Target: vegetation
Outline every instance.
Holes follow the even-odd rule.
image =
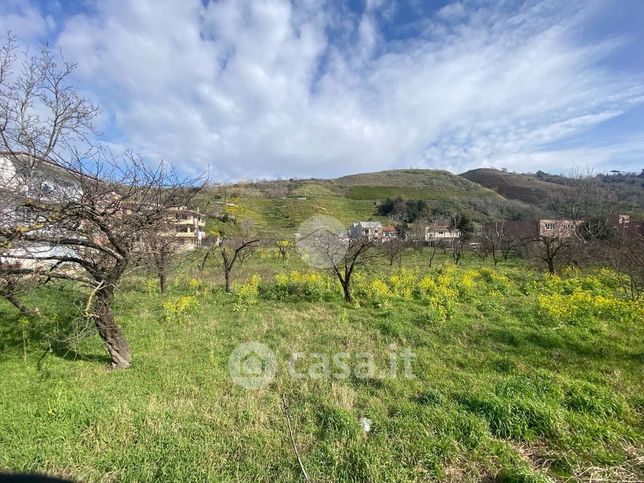
[[[642,385],[642,301],[632,301],[624,290],[622,276],[610,270],[566,270],[560,275],[542,275],[525,269],[522,262],[512,258],[493,267],[468,254],[456,268],[449,254],[438,253],[430,270],[425,255],[413,250],[403,260],[401,269],[391,267],[384,256],[355,267],[351,305],[343,302],[343,291],[331,270],[310,270],[295,256],[282,259],[277,248],[259,248],[240,266],[230,295],[223,290],[223,274],[212,258],[202,272],[185,267],[172,278],[165,296],[160,293],[154,275],[131,274],[121,284],[114,308],[133,349],[134,359],[130,369],[105,374],[107,360],[96,332],[85,330],[85,320],[69,309],[84,301],[84,294],[66,282],[37,288],[26,301],[42,313],[38,318],[24,318],[7,302],[0,306],[0,363],[4,381],[0,402],[0,467],[20,471],[42,471],[81,480],[297,481],[302,479],[282,407],[282,397],[288,404],[296,446],[309,476],[318,481],[410,481],[428,478],[463,480],[544,481],[548,478],[642,480],[641,458],[644,439]],[[386,368],[391,351],[413,350],[413,378],[291,378],[285,366],[291,352],[371,352],[378,368]],[[227,371],[228,356],[240,342],[265,342],[278,356],[279,370],[273,384],[252,392],[235,385]],[[314,362],[303,360],[299,372],[314,370]],[[371,431],[363,431],[361,418],[372,420]],[[191,266],[197,266],[202,256],[196,252]]]

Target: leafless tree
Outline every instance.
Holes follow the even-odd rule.
[[[297,235],[296,242],[296,247],[303,260],[313,267],[331,270],[338,280],[343,290],[345,302],[353,302],[352,285],[352,277],[357,266],[366,261],[368,254],[372,253],[372,249],[376,245],[376,241],[367,237],[351,238],[347,237],[345,231],[339,227],[321,224],[308,227],[306,231]]]
[[[282,240],[278,240],[274,241],[274,246],[277,248],[279,256],[282,260],[285,260],[288,254],[293,247],[293,241],[284,239]]]
[[[491,257],[495,267],[501,259],[507,260],[511,251],[518,245],[518,241],[509,234],[504,220],[491,223],[486,223],[483,227],[481,234],[480,240],[482,250]]]
[[[55,196],[30,197],[19,200],[21,206],[30,209],[38,222],[20,231],[12,240],[11,249],[4,252],[3,258],[29,262],[31,268],[4,269],[6,275],[26,273],[53,278],[74,280],[91,287],[86,316],[93,320],[109,354],[112,368],[124,368],[130,366],[131,352],[124,335],[114,318],[112,307],[118,284],[128,269],[138,261],[143,240],[163,227],[169,215],[170,208],[188,203],[196,191],[186,187],[186,181],[178,179],[171,170],[162,165],[156,168],[149,168],[140,157],[130,154],[118,159],[97,153],[94,157],[80,157],[63,165],[41,160],[46,165],[65,174],[72,187],[58,189]]]
[[[189,188],[195,183],[180,179],[164,164],[152,169],[138,156],[130,153],[115,158],[108,150],[92,147],[87,137],[94,132],[91,123],[99,110],[79,95],[69,81],[75,67],[60,56],[53,55],[45,45],[35,57],[27,57],[18,68],[15,42],[10,36],[0,51],[0,134],[2,171],[2,224],[0,228],[0,278],[5,281],[5,294],[10,296],[14,290],[12,284],[19,277],[42,281],[61,279],[73,280],[90,288],[85,314],[94,324],[107,349],[113,368],[127,368],[131,361],[131,352],[124,335],[114,318],[112,307],[118,284],[128,270],[138,262],[142,241],[162,228],[171,207],[188,203],[199,188]]]
[[[18,235],[30,231],[41,222],[28,207],[23,206],[22,201],[27,199],[34,203],[43,198],[51,198],[51,193],[44,192],[50,187],[39,175],[42,171],[36,168],[44,158],[63,161],[77,143],[83,143],[89,134],[95,133],[92,122],[98,113],[98,108],[82,97],[69,81],[75,69],[75,65],[68,62],[60,55],[56,55],[45,45],[34,55],[20,51],[14,36],[9,33],[0,48],[0,249],[8,250],[15,246]],[[32,287],[47,280],[46,276],[22,271],[23,261],[2,257],[0,261],[0,294],[14,305],[24,315],[33,315],[34,311],[25,306],[20,300],[21,294]],[[48,174],[56,175],[56,170],[50,170]]]
[[[577,241],[575,237],[551,236],[535,236],[524,241],[523,246],[525,257],[534,259],[543,263],[547,269],[549,273],[554,274],[563,266],[567,265],[573,262],[573,248]]]
[[[458,265],[471,241],[473,230],[472,222],[467,214],[459,213],[451,217],[449,225],[449,229],[454,232],[458,231],[459,235],[452,240],[451,247],[452,257],[455,265]]]
[[[402,260],[404,255],[404,251],[407,249],[407,245],[405,241],[398,238],[394,238],[390,240],[383,242],[379,245],[380,251],[384,254],[388,261],[390,266],[393,266],[396,262],[400,267],[402,264]]]
[[[157,277],[161,294],[166,294],[169,276],[178,266],[178,256],[180,252],[180,245],[174,237],[167,222],[159,227],[158,231],[148,233],[142,243],[141,264]]]
[[[638,300],[642,295],[644,284],[644,235],[640,229],[618,229],[614,237],[600,241],[600,257],[612,268],[619,273],[626,276],[628,280],[628,284],[625,288],[626,291],[633,300]]]
[[[224,273],[225,287],[225,291],[230,293],[232,288],[232,272],[233,268],[243,255],[256,247],[260,240],[257,238],[250,238],[252,239],[237,236],[228,238],[223,237],[218,247],[222,260],[222,266]]]
[[[455,265],[459,264],[469,244],[469,238],[463,234],[453,240],[451,244],[451,252],[453,261]]]
[[[367,254],[374,247],[374,242],[363,239],[353,239],[349,241],[346,253],[339,262],[333,261],[332,265],[332,269],[342,287],[345,301],[349,303],[353,302],[352,285],[352,276],[357,265],[364,261]]]

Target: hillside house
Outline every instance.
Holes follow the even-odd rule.
[[[384,226],[382,229],[382,242],[387,241],[398,238],[398,234],[396,228],[392,226]]]
[[[381,239],[382,235],[383,226],[380,222],[370,221],[361,221],[352,223],[349,233],[351,238],[356,238],[354,239],[363,238],[369,240],[369,241]]]
[[[203,229],[205,226],[205,221],[199,210],[192,210],[182,206],[180,207],[172,208],[169,223],[170,228],[168,235],[175,239],[180,249],[185,250],[191,250],[201,246],[206,235]]]
[[[425,226],[425,240],[431,247],[441,242],[450,244],[461,236],[460,230],[453,228],[446,224],[440,224],[436,223]]]

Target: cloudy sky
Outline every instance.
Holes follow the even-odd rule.
[[[78,65],[75,82],[86,95],[103,108],[98,127],[113,146],[134,148],[152,160],[169,160],[189,175],[208,169],[222,180],[268,177],[329,177],[356,172],[405,167],[439,168],[459,172],[481,166],[504,167],[519,171],[563,171],[573,168],[641,170],[644,166],[644,0],[491,1],[369,0],[335,1],[311,0],[1,0],[0,31],[12,30],[26,46],[47,40]]]

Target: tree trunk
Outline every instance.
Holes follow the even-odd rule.
[[[131,360],[131,352],[123,333],[115,322],[111,306],[113,298],[113,290],[109,289],[102,289],[96,293],[94,305],[96,325],[99,334],[105,345],[111,360],[110,365],[112,369],[123,369],[129,367]]]
[[[203,272],[206,263],[210,255],[210,249],[209,249],[204,256],[200,264],[199,268],[200,272]]]
[[[36,313],[27,307],[17,298],[13,292],[9,292],[5,294],[6,300],[16,307],[22,316],[27,317],[32,317],[36,315]]]
[[[228,294],[229,293],[231,292],[231,286],[230,273],[231,269],[226,267],[224,267],[225,283],[225,290]]]
[[[433,263],[433,260],[436,254],[437,248],[435,245],[432,248],[432,250],[429,259],[429,265],[428,263],[429,268],[431,268]]]
[[[165,295],[167,291],[167,276],[165,272],[161,272],[158,274],[159,278],[160,292]]]
[[[353,297],[351,291],[350,279],[347,279],[341,282],[343,290],[345,302],[350,303],[354,302],[353,301]]]
[[[552,258],[546,258],[546,262],[548,270],[551,275],[554,275],[555,273],[555,268],[554,259]]]

